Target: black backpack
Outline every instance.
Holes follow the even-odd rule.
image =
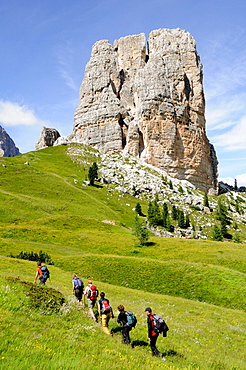
[[[166,336],[166,334],[169,329],[167,325],[163,319],[158,315],[154,314],[153,316],[154,324],[154,328],[153,328],[155,332],[159,333],[163,333],[163,336]]]

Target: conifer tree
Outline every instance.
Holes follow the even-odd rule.
[[[137,238],[141,246],[146,245],[147,242],[149,238],[149,232],[146,226],[144,221],[140,220],[138,215],[136,215],[135,220],[134,230],[134,234]]]
[[[190,226],[190,221],[188,213],[185,218],[185,228],[189,228]]]
[[[140,203],[138,202],[136,205],[135,210],[138,215],[141,216],[143,215]]]
[[[162,219],[163,227],[166,227],[166,223],[168,214],[168,207],[166,203],[164,203],[163,206]]]
[[[178,190],[182,195],[184,192],[184,191],[181,185],[179,185]]]
[[[209,208],[209,204],[208,197],[207,193],[204,193],[204,206]]]
[[[98,167],[96,163],[94,162],[92,166],[89,169],[88,176],[90,184],[91,185],[93,186],[94,184],[95,179],[99,178],[98,177]]]
[[[149,226],[154,226],[154,211],[152,202],[149,202],[148,207],[148,218]]]
[[[175,205],[173,205],[172,208],[172,216],[173,220],[177,220],[178,213],[177,209]]]
[[[158,201],[158,194],[156,194],[155,199],[153,204],[154,214],[154,225],[157,226],[161,224],[161,215],[159,206]]]
[[[168,232],[172,232],[174,231],[174,227],[171,223],[170,217],[168,213],[166,220],[166,228]]]
[[[184,212],[181,210],[179,210],[178,213],[178,225],[179,227],[184,229],[186,225],[185,222]]]
[[[221,241],[223,240],[223,236],[220,228],[215,224],[213,229],[212,238],[212,239],[217,241]]]

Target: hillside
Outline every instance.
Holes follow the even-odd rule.
[[[13,368],[35,369],[35,357],[47,356],[51,361],[50,369],[63,368],[117,368],[123,360],[125,369],[136,368],[153,369],[160,367],[160,362],[151,358],[147,347],[126,348],[119,343],[121,337],[109,338],[107,342],[103,333],[81,312],[79,325],[74,324],[75,309],[61,317],[53,314],[49,317],[35,311],[31,316],[28,306],[16,303],[15,294],[21,294],[14,283],[5,282],[4,278],[11,276],[32,282],[35,271],[35,262],[9,258],[10,254],[16,255],[23,251],[43,251],[51,255],[55,265],[50,267],[52,278],[47,285],[61,291],[68,300],[67,307],[71,307],[71,273],[76,271],[85,281],[89,276],[94,279],[100,290],[105,290],[116,311],[117,304],[122,303],[137,313],[140,322],[132,335],[133,340],[146,340],[145,306],[151,306],[166,319],[170,329],[168,337],[160,340],[158,347],[169,354],[161,365],[165,369],[245,369],[245,350],[243,344],[246,334],[246,303],[245,299],[246,273],[246,259],[245,244],[227,240],[223,242],[206,240],[211,234],[211,226],[215,221],[214,212],[207,214],[202,206],[203,194],[182,182],[183,193],[179,191],[180,182],[173,182],[173,190],[169,185],[169,179],[163,180],[163,173],[158,175],[163,184],[159,196],[160,206],[165,200],[190,210],[190,215],[197,224],[204,223],[198,239],[160,238],[154,234],[167,233],[162,227],[154,228],[147,246],[139,246],[133,234],[136,202],[141,202],[143,213],[147,214],[148,203],[155,192],[138,190],[140,178],[147,180],[147,172],[130,176],[131,158],[126,159],[127,172],[130,177],[127,182],[121,169],[125,184],[119,184],[119,158],[101,158],[97,151],[78,144],[53,147],[12,158],[2,158],[0,169],[1,174],[0,201],[1,217],[0,221],[1,305],[1,317],[6,319],[2,345],[3,368],[10,369],[10,360],[20,335],[22,346],[29,342],[22,354],[19,350]],[[246,239],[244,222],[245,194],[226,194],[220,197],[228,202],[233,198],[230,207],[231,226],[236,222],[242,240]],[[88,187],[86,180],[89,167],[95,160],[98,164],[101,177],[108,180]],[[37,334],[39,321],[48,328],[50,319],[53,328],[48,335],[49,345],[40,345],[38,340],[34,339]],[[92,343],[91,334],[97,346],[95,360],[84,353]],[[54,350],[55,338],[63,338],[64,347]],[[209,197],[210,208],[215,210],[219,197]],[[189,196],[191,203],[200,200],[198,205],[184,203]],[[240,213],[234,210],[240,196]],[[156,172],[149,167],[148,171],[151,176],[157,176]],[[85,356],[85,362],[78,361],[77,353],[81,351],[79,358]],[[11,345],[7,340],[10,336],[16,338]],[[23,316],[28,330],[23,332]],[[23,359],[30,356],[30,363]],[[153,180],[153,184],[158,187],[158,182]],[[42,357],[42,368],[46,360]],[[231,234],[235,231],[230,225]],[[35,352],[32,345],[36,342]],[[115,176],[109,173],[113,169]],[[50,354],[47,348],[53,348]],[[134,184],[129,180],[135,178]]]

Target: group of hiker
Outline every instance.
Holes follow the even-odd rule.
[[[126,311],[123,305],[117,306],[118,312],[117,322],[122,326],[109,330],[108,326],[110,318],[114,318],[114,313],[109,301],[105,296],[104,292],[100,292],[100,298],[97,303],[102,329],[106,334],[111,335],[120,331],[122,332],[122,342],[126,344],[131,344],[130,331],[137,325],[137,317],[130,311]],[[72,292],[77,299],[79,305],[83,306],[82,297],[87,297],[88,302],[89,316],[97,322],[98,320],[94,313],[94,308],[96,304],[99,293],[95,285],[93,285],[90,279],[86,288],[84,290],[84,285],[81,279],[76,274],[72,274]],[[147,316],[148,334],[148,338],[153,356],[160,356],[160,353],[156,347],[156,342],[159,335],[161,332],[165,337],[168,330],[169,330],[164,320],[158,315],[152,314],[152,308],[148,307],[144,310]]]
[[[97,302],[98,312],[100,318],[102,329],[107,335],[112,335],[117,332],[122,331],[122,342],[126,344],[131,344],[130,331],[137,325],[137,317],[130,311],[126,311],[123,305],[117,306],[118,312],[117,322],[122,325],[118,327],[114,328],[110,331],[108,326],[110,318],[114,318],[114,313],[109,301],[105,296],[105,292],[101,292],[99,297],[99,293],[97,287],[93,285],[91,280],[88,281],[88,285],[84,289],[84,282],[74,273],[72,276],[72,294],[76,297],[79,306],[84,306],[82,298],[87,296],[89,315],[94,321],[98,322],[98,317],[95,316],[94,309]],[[156,347],[156,342],[160,333],[162,333],[164,337],[167,335],[168,327],[163,319],[159,315],[153,314],[151,308],[148,307],[144,310],[147,316],[148,338],[153,356],[160,356],[160,353]],[[37,262],[37,267],[34,282],[35,283],[39,277],[39,284],[44,286],[49,276],[49,271],[46,266],[42,266],[41,262]]]

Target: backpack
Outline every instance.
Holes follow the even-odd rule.
[[[41,266],[40,269],[42,272],[42,278],[46,280],[50,277],[50,273],[47,267],[45,266]]]
[[[158,315],[154,314],[153,317],[154,322],[154,326],[153,330],[158,333],[163,333],[163,336],[166,336],[166,333],[169,329],[164,320]]]
[[[78,289],[83,290],[84,286],[84,285],[81,279],[79,278],[75,278],[74,287],[76,289]]]
[[[102,308],[101,309],[102,314],[106,314],[111,312],[112,310],[111,306],[110,305],[108,300],[106,299],[105,299],[101,301]]]
[[[96,287],[97,286],[91,285],[91,287],[89,289],[88,294],[88,298],[92,300],[97,299],[98,295],[98,291]]]
[[[127,320],[127,324],[132,327],[135,327],[137,323],[137,319],[135,315],[130,311],[126,311],[125,314],[126,312]]]

